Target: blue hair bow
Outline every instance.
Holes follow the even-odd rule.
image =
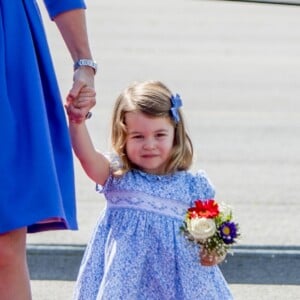
[[[180,121],[180,117],[179,115],[178,108],[182,107],[182,101],[179,95],[177,93],[174,97],[174,95],[171,96],[171,106],[170,113],[173,120],[177,123]]]

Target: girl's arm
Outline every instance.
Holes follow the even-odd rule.
[[[110,166],[109,162],[105,156],[100,153],[95,149],[89,134],[88,130],[84,121],[80,123],[69,122],[69,128],[73,149],[82,166],[86,173],[92,180],[101,185],[104,185],[109,175],[110,171]]]
[[[93,96],[93,89],[87,88],[83,88],[79,95],[75,101],[68,101],[65,106],[69,117],[69,128],[73,149],[82,166],[86,173],[92,180],[101,185],[104,185],[110,173],[110,164],[108,160],[104,155],[100,153],[95,149],[85,123],[85,121],[79,123],[73,119],[74,111],[76,111],[77,107],[81,108],[88,99]]]

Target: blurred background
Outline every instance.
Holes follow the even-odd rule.
[[[100,66],[96,77],[97,105],[93,110],[93,117],[87,122],[96,146],[103,151],[109,150],[109,134],[111,109],[118,94],[131,82],[157,78],[167,84],[174,93],[179,93],[183,100],[188,129],[193,141],[196,155],[193,170],[204,169],[217,189],[216,199],[232,205],[243,234],[240,244],[251,245],[300,245],[300,240],[295,231],[298,227],[300,183],[300,83],[300,6],[263,4],[235,1],[158,0],[146,1],[130,0],[126,1],[108,0],[94,1],[88,0],[87,18],[90,40],[94,56]],[[72,233],[52,232],[28,236],[28,243],[60,243],[85,244],[88,240],[97,218],[105,203],[103,198],[94,191],[95,185],[83,173],[75,158],[79,225],[81,230]],[[72,82],[72,61],[55,26],[49,19],[42,4],[41,7],[63,97],[67,94]]]

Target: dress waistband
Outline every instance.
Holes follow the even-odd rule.
[[[116,192],[110,192],[106,193],[107,203],[107,207],[117,208],[121,207],[126,208],[138,209],[165,215],[182,220],[185,214],[187,207],[187,205],[176,200],[156,197],[142,192],[137,192],[120,191]]]

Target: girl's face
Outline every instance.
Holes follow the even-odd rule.
[[[126,150],[128,158],[131,162],[139,167],[144,172],[156,174],[162,174],[165,166],[168,161],[173,146],[174,138],[174,132],[175,130],[170,120],[164,117],[150,117],[140,112],[128,112],[125,116],[125,120],[127,128]]]

